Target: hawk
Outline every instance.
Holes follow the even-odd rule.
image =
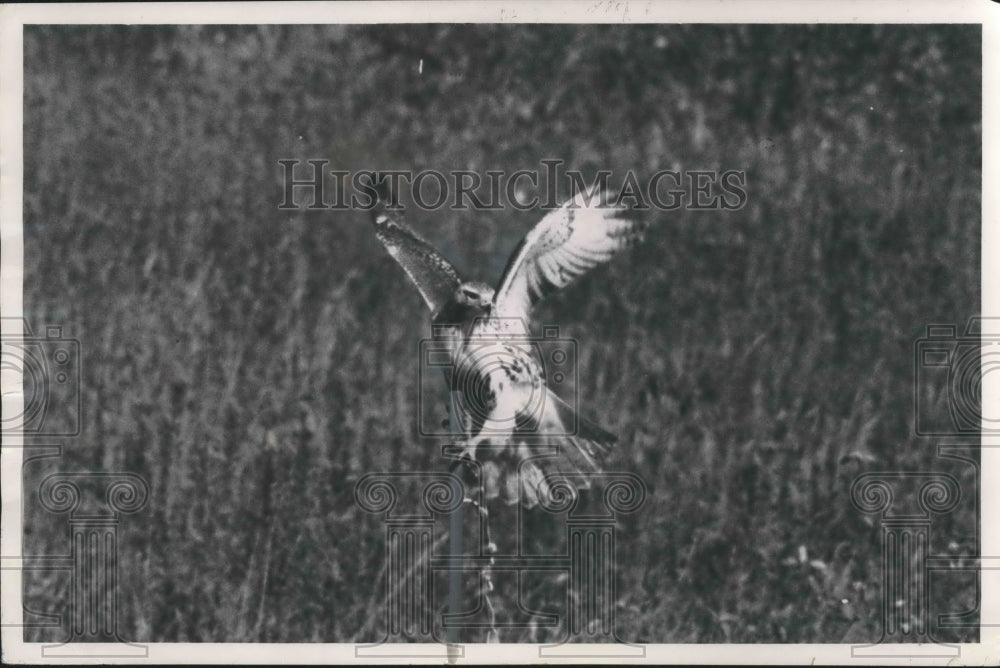
[[[417,288],[431,312],[432,332],[449,357],[446,381],[462,410],[458,411],[465,443],[462,457],[481,462],[487,500],[502,497],[510,504],[520,502],[530,508],[553,493],[553,485],[562,480],[562,494],[589,487],[588,474],[601,472],[600,460],[617,438],[599,426],[578,416],[575,410],[547,386],[538,346],[532,343],[529,327],[531,310],[541,300],[640,240],[644,225],[623,215],[628,210],[619,206],[597,206],[602,199],[581,194],[544,216],[513,251],[496,289],[484,283],[463,280],[450,262],[403,221],[400,211],[387,207],[383,190],[371,213],[376,235]]]

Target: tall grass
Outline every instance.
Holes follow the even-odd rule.
[[[429,330],[422,302],[370,231],[364,212],[281,210],[281,159],[328,158],[332,169],[521,169],[555,156],[582,170],[739,169],[747,172],[749,201],[743,210],[659,212],[644,245],[544,304],[536,316],[579,341],[579,390],[585,414],[621,436],[608,468],[637,472],[651,489],[645,507],[619,525],[619,635],[625,640],[661,642],[825,642],[879,638],[881,543],[876,522],[850,506],[849,484],[863,470],[950,470],[962,480],[965,499],[952,515],[934,519],[933,551],[974,553],[976,472],[950,465],[912,431],[913,344],[929,322],[961,322],[979,309],[980,33],[966,26],[486,26],[28,27],[25,32],[25,309],[35,327],[57,323],[82,342],[84,427],[62,457],[26,466],[28,489],[51,470],[128,470],[146,477],[153,491],[148,509],[122,523],[121,635],[140,641],[373,641],[383,634],[377,608],[383,525],[353,505],[353,483],[368,471],[444,469],[437,442],[417,437],[417,340]],[[495,281],[508,252],[539,215],[514,211],[426,212],[411,208],[409,218],[470,277]],[[25,509],[25,553],[64,553],[65,525],[29,500]],[[26,573],[26,604],[34,610],[65,609],[66,574]],[[934,589],[934,611],[949,612],[976,607],[974,575]],[[540,576],[525,592],[525,606],[552,612],[566,585]],[[532,628],[507,632],[502,639],[548,641],[557,630]],[[975,629],[936,629],[940,640],[973,639]],[[535,517],[538,550],[559,542]],[[56,640],[66,631],[36,628],[25,638]]]

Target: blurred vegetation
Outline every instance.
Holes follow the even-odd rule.
[[[353,505],[353,483],[367,471],[443,469],[436,443],[417,438],[416,342],[428,329],[423,303],[373,235],[362,211],[281,211],[281,159],[328,158],[332,169],[530,169],[551,157],[583,171],[746,170],[749,200],[742,211],[661,211],[644,245],[546,303],[537,316],[580,342],[580,394],[585,413],[621,436],[609,468],[638,472],[651,490],[646,505],[619,530],[618,633],[624,640],[662,642],[827,642],[879,639],[881,546],[878,523],[851,507],[849,485],[864,470],[949,470],[975,491],[975,472],[935,457],[935,444],[913,437],[913,344],[930,322],[962,322],[978,310],[980,290],[980,32],[969,26],[434,26],[134,27],[28,26],[25,30],[25,311],[35,328],[58,323],[82,342],[84,427],[61,459],[25,466],[28,486],[52,470],[132,470],[150,481],[151,506],[122,524],[121,636],[142,641],[374,641],[382,636],[377,574],[384,555],[382,523]],[[471,278],[494,281],[511,249],[539,215],[514,211],[425,212],[411,208],[408,215]],[[959,510],[934,520],[932,552],[966,554],[976,551],[975,493],[967,493]],[[65,553],[65,519],[48,516],[27,496],[25,553]],[[42,612],[65,606],[67,574],[25,575],[26,605]],[[977,607],[975,575],[933,588],[933,611],[958,612]],[[537,610],[561,596],[550,582],[528,596]],[[552,639],[552,630],[506,631],[503,641]],[[935,629],[941,640],[975,639],[976,629]],[[25,637],[58,641],[65,630],[33,629]]]

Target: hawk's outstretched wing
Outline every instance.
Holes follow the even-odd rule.
[[[580,193],[572,200],[546,215],[525,237],[511,256],[495,294],[492,315],[499,318],[521,318],[526,321],[533,306],[544,298],[565,286],[592,268],[610,259],[614,254],[638,241],[644,226],[640,222],[623,217],[625,207],[597,207],[600,197],[595,197],[589,205],[585,204],[584,193]]]
[[[372,212],[372,220],[378,238],[403,269],[420,292],[432,313],[436,314],[442,306],[452,299],[461,281],[457,271],[432,245],[423,239],[403,221],[399,212],[388,209],[381,199]]]

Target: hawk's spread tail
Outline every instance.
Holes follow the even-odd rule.
[[[591,457],[580,457],[587,446],[574,437],[559,437],[544,445],[517,443],[485,459],[482,465],[482,482],[487,502],[499,498],[509,505],[520,504],[530,509],[538,505],[549,506],[567,494],[575,498],[579,490],[590,489],[592,476],[601,472],[601,468],[590,465]]]
[[[575,495],[577,490],[590,488],[591,478],[602,471],[601,461],[617,439],[614,435],[592,422],[578,416],[573,408],[564,402],[550,390],[547,394],[545,410],[538,423],[524,424],[520,433],[515,432],[510,443],[492,447],[493,451],[478,459],[485,460],[482,467],[484,489],[488,501],[499,497],[509,504],[521,503],[529,509],[566,492]],[[552,423],[553,418],[558,420],[558,427]],[[545,437],[545,433],[560,434]],[[554,491],[554,485],[563,489]]]

